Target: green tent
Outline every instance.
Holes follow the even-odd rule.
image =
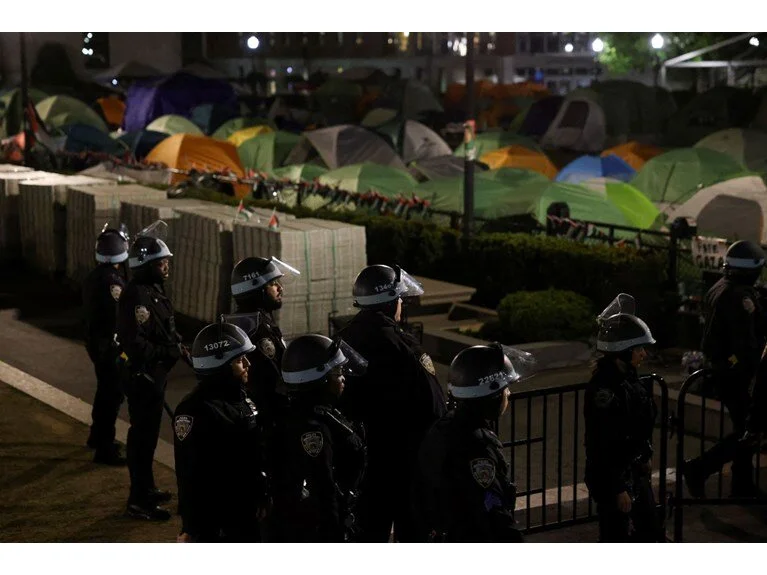
[[[508,185],[513,188],[535,182],[546,182],[550,181],[547,177],[540,173],[532,170],[513,168],[501,168],[482,172],[475,172],[475,178],[496,181]]]
[[[237,149],[243,168],[269,172],[282,165],[290,152],[302,138],[298,135],[283,131],[277,131],[256,136],[241,143]]]
[[[274,169],[271,173],[277,178],[283,179],[287,179],[293,182],[307,181],[310,182],[318,178],[327,172],[327,168],[312,164],[297,164]]]
[[[71,97],[62,95],[48,97],[36,104],[36,110],[41,119],[50,130],[73,124],[84,124],[97,128],[105,133],[109,132],[107,125],[98,113],[81,101]]]
[[[398,118],[399,114],[398,110],[387,108],[375,108],[368,112],[360,123],[361,126],[369,128],[376,128]]]
[[[23,130],[23,122],[21,98],[21,93],[20,89],[13,89],[0,96],[0,138],[6,138],[19,133]],[[32,103],[36,105],[40,102],[48,97],[47,93],[29,87],[28,96]]]
[[[175,115],[164,115],[153,120],[144,130],[165,133],[171,135],[181,134],[204,135],[201,129],[190,120],[181,116]]]
[[[533,140],[524,136],[509,132],[496,131],[484,132],[476,135],[475,144],[477,152],[476,157],[478,159],[485,153],[512,145],[522,146],[539,152],[542,151],[541,147]],[[464,142],[454,151],[454,155],[464,157],[466,152]]]
[[[631,227],[646,229],[652,229],[659,220],[660,211],[644,194],[630,184],[609,178],[596,178],[581,182],[579,185],[601,195],[621,211]]]
[[[704,148],[685,148],[671,151],[655,157],[648,161],[630,183],[644,194],[652,201],[658,203],[677,203],[686,201],[700,189],[743,173],[745,169],[740,163],[725,154]]]
[[[260,118],[244,117],[237,117],[227,121],[218,128],[212,135],[213,139],[225,140],[234,133],[245,128],[262,125],[267,125],[275,129],[277,128],[269,120]]]
[[[393,197],[400,193],[409,195],[417,186],[417,181],[407,172],[396,168],[370,163],[362,163],[342,167],[328,172],[320,176],[319,181],[323,184],[331,186],[337,186],[341,189],[353,192],[365,193],[374,190],[388,197]]]
[[[761,173],[767,173],[767,133],[759,130],[732,128],[713,133],[696,143],[694,148],[705,148],[726,154],[740,163],[750,170]]]

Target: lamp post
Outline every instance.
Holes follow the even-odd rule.
[[[604,42],[598,37],[593,40],[591,46],[594,53],[594,78],[596,81],[598,74],[599,69],[598,66],[598,54],[604,50]]]
[[[661,65],[660,62],[659,50],[663,48],[665,41],[663,37],[660,33],[656,33],[651,39],[650,44],[654,51],[654,86],[657,88],[659,84],[659,78]]]
[[[474,32],[467,34],[465,70],[466,78],[466,120],[464,127],[466,150],[464,168],[464,188],[463,233],[464,242],[468,242],[471,236],[474,207],[474,162],[476,151],[474,139],[475,135],[474,108],[475,108],[474,87]]]

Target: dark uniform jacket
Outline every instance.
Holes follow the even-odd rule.
[[[326,405],[313,405],[296,397],[284,421],[280,423],[276,439],[272,484],[274,539],[278,541],[303,542],[340,542],[344,540],[356,491],[365,469],[365,443],[360,433],[336,410]]]
[[[756,289],[750,286],[740,284],[726,277],[719,280],[708,292],[705,299],[705,310],[706,320],[702,345],[702,349],[707,358],[716,366],[727,365],[735,365],[729,359],[734,355],[741,367],[750,373],[755,369],[764,346],[766,333],[761,306]]]
[[[618,494],[626,490],[632,496],[636,471],[652,457],[652,434],[657,412],[652,393],[639,379],[636,370],[624,363],[625,371],[620,370],[613,360],[605,358],[599,362],[585,392],[584,415],[585,419],[586,483],[594,500],[614,501]]]
[[[266,481],[260,465],[260,442],[256,407],[247,397],[243,387],[232,379],[223,378],[219,381],[212,379],[201,383],[181,401],[176,410],[174,419],[176,472],[179,498],[179,509],[183,522],[183,530],[196,542],[256,542],[260,540],[258,509],[266,506]]]
[[[428,433],[421,446],[414,502],[422,536],[430,534],[438,541],[459,542],[520,542],[522,537],[515,528],[513,514],[515,505],[516,489],[509,475],[509,468],[502,454],[502,444],[490,428],[489,422],[460,407],[437,421]]]
[[[91,271],[84,281],[82,293],[86,344],[102,353],[113,346],[113,341],[116,330],[118,303],[126,283],[119,270],[114,268],[112,264],[100,264]]]
[[[261,415],[268,424],[272,424],[277,415],[274,410],[284,409],[286,403],[285,396],[278,394],[281,384],[281,361],[286,347],[280,330],[270,313],[260,310],[253,313],[258,314],[258,321],[256,329],[248,332],[249,338],[257,348],[247,356],[251,364],[249,371],[248,395],[256,404]]]
[[[350,419],[362,422],[365,426],[371,473],[388,469],[385,474],[402,475],[396,470],[415,465],[419,446],[425,434],[434,422],[446,413],[445,397],[437,379],[431,358],[421,350],[414,338],[404,332],[394,320],[377,311],[362,310],[341,333],[342,338],[368,361],[367,374],[358,378],[347,378],[346,387],[338,408]]]
[[[128,358],[131,374],[144,373],[158,383],[164,381],[168,373],[180,356],[178,345],[180,339],[176,333],[173,307],[161,284],[154,283],[137,278],[133,278],[124,289],[119,302],[117,333],[121,348]]]

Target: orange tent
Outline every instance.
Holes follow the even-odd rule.
[[[637,171],[641,170],[645,163],[654,157],[664,153],[663,149],[652,145],[631,141],[608,149],[602,152],[602,157],[612,154],[621,158]]]
[[[550,179],[554,178],[558,172],[556,167],[545,154],[527,148],[522,146],[513,145],[488,152],[480,157],[480,162],[488,165],[491,170],[498,169],[504,167],[527,169],[538,172]]]
[[[218,140],[209,137],[187,134],[177,134],[167,138],[158,144],[148,155],[145,161],[149,163],[163,163],[169,168],[174,168],[184,170],[194,169],[212,172],[228,171],[241,178],[245,176],[236,148],[232,143]],[[251,190],[250,186],[243,184],[234,184],[235,194],[237,198],[245,197]],[[186,179],[183,174],[174,174],[171,183],[175,184]]]
[[[97,99],[97,102],[101,108],[107,124],[115,126],[121,126],[126,109],[125,103],[116,97],[111,96]]]
[[[493,97],[497,99],[506,99],[518,97],[529,97],[539,99],[549,95],[549,91],[545,85],[532,82],[524,82],[512,84],[502,84],[494,85],[491,91]]]

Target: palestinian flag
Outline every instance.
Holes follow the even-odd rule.
[[[279,228],[279,220],[276,214],[276,208],[274,208],[271,216],[268,223],[268,229],[273,230],[278,230]]]
[[[235,219],[241,215],[248,220],[252,217],[252,213],[249,208],[244,206],[244,201],[245,200],[241,199],[236,212]]]

